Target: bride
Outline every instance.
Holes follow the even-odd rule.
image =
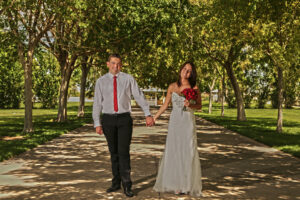
[[[160,162],[156,182],[153,189],[158,192],[173,192],[176,194],[189,194],[192,196],[200,196],[202,188],[201,175],[201,168],[197,148],[197,139],[194,112],[193,114],[193,109],[201,109],[201,98],[199,90],[196,85],[196,68],[192,62],[185,62],[180,69],[178,81],[169,85],[166,98],[164,103],[154,117],[155,121],[167,108],[169,103],[172,101],[172,110],[169,122],[165,150]],[[180,94],[185,88],[191,88],[197,91],[198,97],[195,104],[192,104],[182,96]],[[185,111],[184,107],[188,108]]]

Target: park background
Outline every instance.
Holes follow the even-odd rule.
[[[66,132],[91,122],[91,102],[84,101],[93,97],[95,81],[107,72],[106,59],[110,53],[119,53],[123,59],[123,71],[133,75],[149,100],[157,97],[158,103],[163,100],[163,93],[171,83],[177,80],[179,67],[187,60],[191,60],[196,64],[198,75],[197,84],[202,93],[203,105],[202,112],[195,112],[201,117],[263,143],[300,158],[300,110],[299,106],[300,86],[299,51],[299,1],[273,0],[211,0],[176,0],[113,0],[109,1],[99,0],[90,1],[76,0],[55,1],[45,0],[0,0],[0,160],[7,159],[56,137]],[[79,97],[79,103],[68,101],[69,97]],[[157,93],[148,91],[158,89]]]

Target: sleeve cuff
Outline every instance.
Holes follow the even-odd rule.
[[[149,110],[145,110],[147,111],[144,111],[145,116],[152,116]]]
[[[94,122],[94,128],[99,127],[97,126],[102,126],[100,122],[98,121],[99,122]]]

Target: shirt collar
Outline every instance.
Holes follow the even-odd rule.
[[[122,72],[120,72],[115,75],[114,75],[109,72],[108,73],[109,77],[112,78],[115,76],[119,77],[121,73]]]

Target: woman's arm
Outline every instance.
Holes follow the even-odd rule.
[[[154,121],[156,121],[157,117],[158,119],[160,115],[167,109],[169,104],[171,101],[172,93],[174,90],[174,85],[172,84],[170,85],[169,85],[166,98],[165,97],[165,101],[164,103],[157,112],[154,117]]]

